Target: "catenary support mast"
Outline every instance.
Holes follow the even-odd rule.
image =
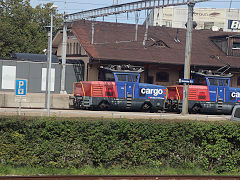
[[[188,5],[188,16],[187,27],[186,40],[185,57],[184,74],[184,79],[190,79],[190,69],[191,57],[192,43],[192,39],[193,21],[193,8],[195,4],[193,0],[189,0]],[[185,83],[184,82],[183,96],[183,100],[182,113],[183,115],[188,114],[188,100],[189,88],[189,84]]]

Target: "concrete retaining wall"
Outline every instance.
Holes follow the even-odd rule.
[[[21,107],[26,108],[45,108],[45,93],[28,93],[27,96],[23,97],[22,96]],[[50,108],[57,109],[69,109],[69,94],[51,94],[50,99]],[[15,96],[15,93],[13,92],[0,92],[0,107],[4,108],[13,107],[19,107],[19,98]]]

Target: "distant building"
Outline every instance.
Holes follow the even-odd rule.
[[[196,30],[197,29],[211,29],[215,31],[222,30],[228,32],[240,32],[240,9],[227,9],[205,8],[200,8],[194,7],[194,12],[193,19],[197,24]],[[163,26],[177,28],[186,28],[185,25],[187,21],[188,8],[186,7],[165,7],[163,8],[158,8],[154,9],[150,15],[150,25],[157,26]]]
[[[47,55],[42,54],[20,53],[13,53],[10,59],[6,59],[0,58],[0,92],[13,92],[15,89],[15,83],[16,79],[28,79],[27,89],[27,93],[45,93],[46,89],[47,73]],[[67,93],[71,94],[73,90],[73,85],[72,87],[73,82],[80,81],[83,76],[84,65],[82,61],[78,61],[69,59],[68,58],[66,66],[66,73],[67,75],[65,83]],[[56,55],[52,55],[51,78],[51,93],[59,94],[61,89],[61,59],[58,59]],[[80,79],[77,78],[80,76]]]

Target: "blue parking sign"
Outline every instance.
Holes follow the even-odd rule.
[[[17,79],[16,82],[16,96],[26,96],[27,88],[27,80],[25,79]]]

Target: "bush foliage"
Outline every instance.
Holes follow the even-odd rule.
[[[235,171],[238,170],[240,163],[240,124],[231,122],[210,122],[178,121],[178,122],[146,120],[139,121],[121,120],[83,120],[47,118],[36,118],[0,117],[0,165],[8,165],[16,167],[28,166],[35,167],[39,166],[43,167],[62,168],[79,168],[85,166],[103,167],[112,168],[117,167],[128,168],[137,166],[154,167],[187,168],[201,167],[204,170],[213,170],[218,173]]]

